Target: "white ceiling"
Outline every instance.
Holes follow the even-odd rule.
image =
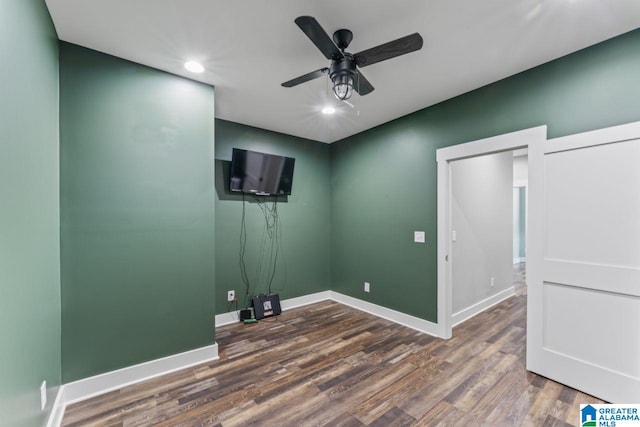
[[[216,117],[323,142],[333,142],[541,64],[604,40],[640,27],[640,0],[322,0],[46,0],[60,39],[215,86]],[[280,87],[282,82],[328,65],[327,61],[293,21],[300,15],[313,15],[330,35],[337,29],[349,28],[355,37],[347,50],[354,53],[418,31],[425,41],[422,50],[363,68],[362,72],[376,89],[362,98],[356,94],[350,99],[355,108],[339,103],[330,92],[327,78],[320,78],[293,88]],[[205,74],[192,75],[182,67],[188,59],[199,60],[206,68]],[[337,114],[325,117],[320,111],[326,105],[336,106]]]

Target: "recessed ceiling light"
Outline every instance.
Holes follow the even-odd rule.
[[[326,115],[330,115],[335,113],[335,108],[329,106],[322,109],[322,113]]]
[[[184,64],[184,67],[189,71],[195,73],[200,73],[204,72],[204,68],[200,63],[193,61],[189,61]]]

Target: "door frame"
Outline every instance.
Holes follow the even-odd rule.
[[[547,141],[547,125],[527,129],[456,145],[436,150],[437,172],[437,280],[438,297],[437,306],[438,332],[440,337],[447,339],[452,337],[453,320],[452,305],[453,294],[452,279],[451,222],[451,177],[450,162],[472,157],[523,148],[527,148],[531,145],[540,144]]]

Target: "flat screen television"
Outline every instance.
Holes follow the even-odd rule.
[[[233,148],[230,173],[230,190],[233,192],[239,192],[258,195],[291,195],[295,159],[288,157],[235,148]]]

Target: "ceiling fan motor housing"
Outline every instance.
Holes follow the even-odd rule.
[[[330,77],[333,82],[337,77],[345,76],[351,76],[355,81],[356,69],[356,62],[352,55],[345,52],[343,58],[337,59],[332,60],[329,72]]]

